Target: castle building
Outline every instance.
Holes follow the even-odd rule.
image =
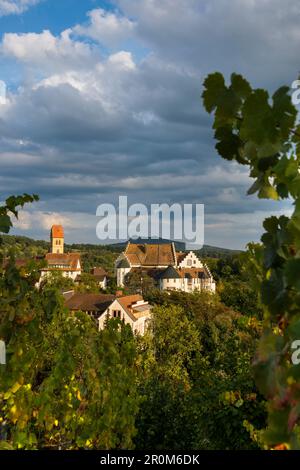
[[[174,242],[161,244],[144,244],[128,242],[125,250],[118,258],[115,265],[117,276],[117,283],[121,288],[125,284],[127,274],[131,272],[146,274],[153,278],[158,288],[169,291],[174,290],[188,292],[201,291],[205,290],[211,292],[215,292],[216,286],[213,278],[207,265],[203,263],[193,251],[187,252],[176,252],[175,246]]]

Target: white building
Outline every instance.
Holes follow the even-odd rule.
[[[122,296],[118,297],[114,295],[106,294],[76,293],[66,293],[65,297],[66,301],[65,304],[68,309],[72,311],[82,311],[87,314],[92,318],[97,321],[97,325],[100,330],[104,328],[108,319],[114,318],[118,318],[126,324],[130,325],[134,333],[143,335],[151,318],[151,307],[148,302],[144,301],[143,297],[139,295]]]
[[[118,318],[130,325],[134,333],[144,335],[151,318],[151,307],[148,302],[145,301],[141,295],[130,295],[116,298],[98,319],[99,330],[104,329],[106,320],[112,318]]]
[[[203,264],[193,251],[187,252],[176,252],[174,243],[154,244],[136,244],[128,241],[125,251],[117,258],[116,265],[117,282],[119,286],[124,286],[126,275],[132,271],[138,271],[145,273],[154,278],[158,287],[162,290],[175,290],[187,292],[201,291],[206,290],[211,292],[215,292],[216,286],[213,278],[207,265]]]
[[[46,267],[41,269],[41,275],[39,285],[43,280],[46,277],[52,272],[59,272],[65,277],[67,277],[75,281],[77,277],[81,275],[81,259],[79,253],[64,253],[64,231],[62,225],[53,225],[51,229],[50,236],[51,249],[50,253],[47,253],[45,257]]]

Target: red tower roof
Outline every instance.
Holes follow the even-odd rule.
[[[64,238],[64,231],[62,226],[60,225],[53,225],[51,229],[51,237],[54,238]]]

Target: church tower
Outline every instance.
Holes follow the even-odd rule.
[[[60,225],[53,225],[51,229],[50,237],[51,247],[51,253],[59,254],[63,254],[64,252],[64,231],[62,226]]]

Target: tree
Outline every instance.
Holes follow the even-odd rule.
[[[235,280],[219,282],[218,287],[218,291],[220,295],[221,300],[226,306],[231,307],[236,310],[243,314],[251,316],[256,316],[261,319],[262,317],[262,310],[258,303],[257,293],[252,289],[251,283],[236,279]]]
[[[0,234],[3,233],[8,234],[12,226],[12,222],[11,219],[12,215],[18,218],[18,207],[23,207],[27,203],[33,202],[39,199],[37,195],[32,195],[24,194],[20,196],[12,196],[7,199],[6,200],[4,205],[0,207]]]
[[[164,293],[160,292],[151,292],[151,301],[158,306],[154,309],[151,327],[145,337],[140,338],[138,359],[139,373],[139,387],[142,398],[142,404],[136,421],[138,432],[135,441],[138,449],[240,449],[257,448],[258,444],[251,440],[248,429],[251,422],[259,429],[265,427],[265,402],[255,386],[252,376],[250,364],[260,331],[260,323],[254,318],[243,317],[225,306],[214,296],[202,293],[189,294],[181,292]]]
[[[127,292],[131,294],[135,293],[139,293],[142,295],[146,295],[154,289],[155,285],[153,278],[149,276],[146,272],[140,271],[132,271],[125,275],[124,286]]]
[[[151,328],[144,338],[140,338],[139,370],[139,388],[142,398],[142,404],[137,419],[137,426],[138,432],[135,442],[138,449],[174,449],[191,448],[191,435],[195,419],[188,421],[187,416],[190,411],[188,392],[190,388],[189,377],[189,371],[192,365],[194,356],[200,351],[199,335],[194,324],[190,322],[181,307],[168,305],[155,308],[153,313]]]
[[[99,283],[96,278],[92,274],[88,273],[81,273],[80,280],[79,284],[76,287],[76,291],[79,292],[99,293],[100,292],[100,288]]]
[[[279,200],[290,198],[294,201],[294,211],[291,217],[284,216],[267,218],[263,224],[265,231],[261,239],[263,245],[257,248],[251,245],[249,252],[250,264],[256,268],[261,301],[264,312],[264,330],[254,363],[254,369],[257,383],[268,400],[268,426],[263,436],[266,446],[271,447],[284,444],[286,448],[299,449],[300,396],[299,398],[300,368],[291,362],[291,344],[300,338],[300,284],[299,280],[300,260],[300,127],[297,123],[297,112],[291,101],[288,87],[281,87],[270,97],[267,91],[262,89],[253,89],[241,75],[232,74],[230,85],[226,85],[222,74],[215,73],[208,76],[204,83],[203,102],[208,113],[214,112],[214,121],[213,126],[217,142],[216,148],[221,157],[249,167],[251,177],[256,179],[247,194],[258,194],[259,198]]]
[[[64,308],[63,299],[56,287],[50,283],[39,291],[34,287],[39,275],[39,266],[33,263],[25,267],[17,268],[11,257],[5,267],[0,266],[0,339],[5,340],[7,353],[7,365],[0,365],[0,449],[40,449],[44,448],[65,449],[93,448],[98,449],[132,449],[135,432],[135,417],[139,408],[139,398],[136,387],[135,340],[131,329],[118,320],[109,321],[106,329],[99,332],[91,318],[82,312],[72,313]],[[11,226],[9,211],[16,214],[16,203],[22,205],[24,199],[10,198],[4,207],[0,208],[0,229],[8,231]],[[26,196],[25,201],[33,200]]]
[[[50,288],[55,288],[61,290],[67,290],[74,289],[75,285],[73,279],[70,278],[65,276],[60,272],[62,271],[49,271],[46,276],[42,279],[41,284],[41,289]]]

